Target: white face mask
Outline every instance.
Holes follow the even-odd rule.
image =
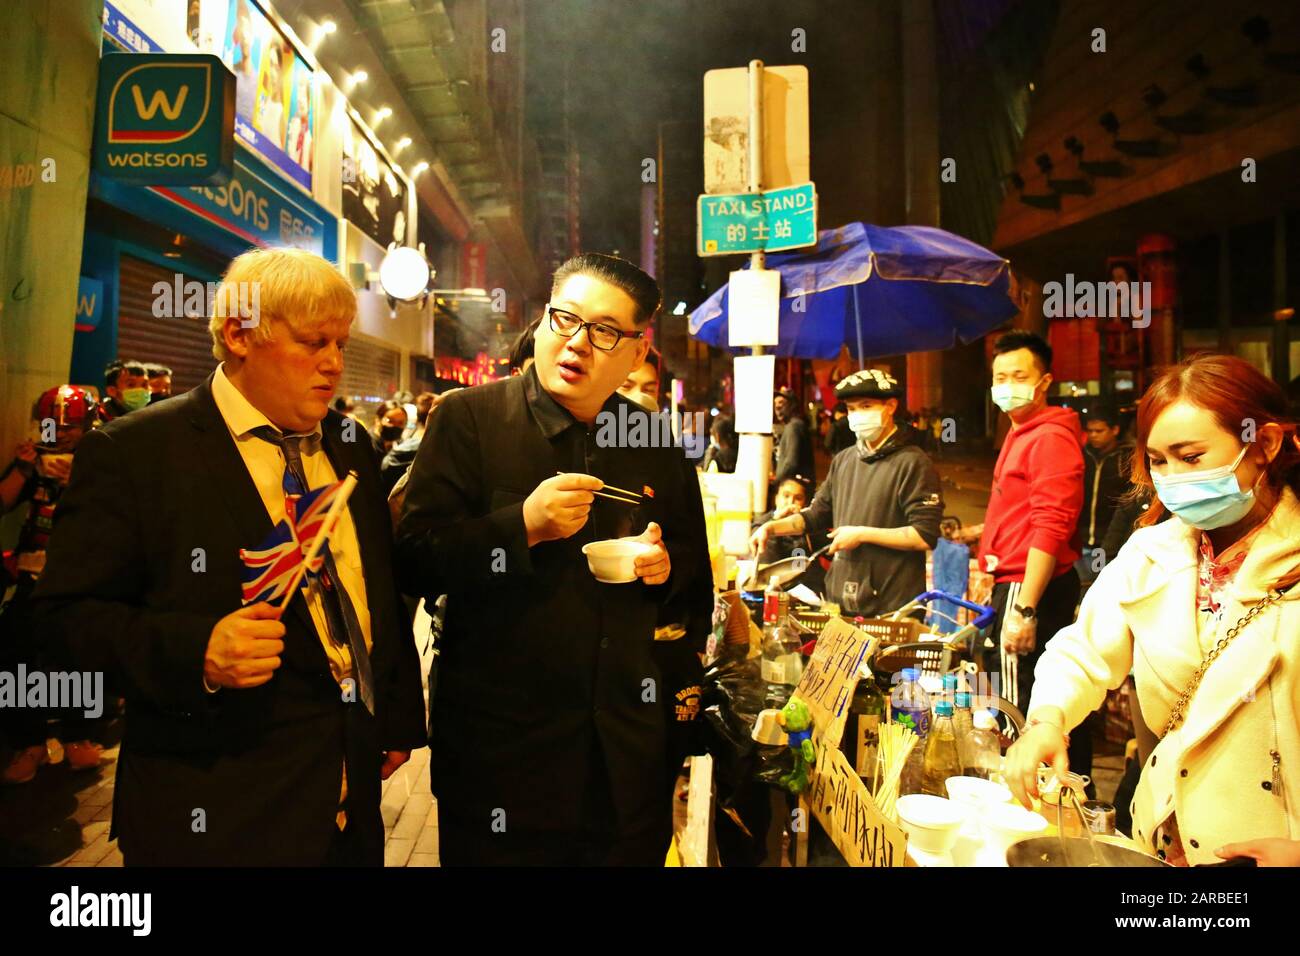
[[[850,428],[858,440],[873,443],[877,441],[884,429],[883,418],[883,410],[879,408],[869,408],[857,410],[849,410],[847,416]]]
[[[995,404],[1004,412],[1008,413],[1032,404],[1036,396],[1038,383],[1031,384],[1021,383],[1002,383],[991,386],[991,397]]]

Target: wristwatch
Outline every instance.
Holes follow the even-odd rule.
[[[1033,620],[1036,616],[1036,610],[1033,606],[1024,607],[1013,604],[1013,608],[1024,620]]]

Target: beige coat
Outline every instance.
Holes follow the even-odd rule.
[[[1161,740],[1144,767],[1132,808],[1135,840],[1153,852],[1156,829],[1175,813],[1189,865],[1220,862],[1213,850],[1226,843],[1269,837],[1300,838],[1300,583],[1277,604],[1251,622],[1211,666],[1186,711],[1183,725]],[[1044,705],[1060,707],[1071,729],[1102,704],[1107,690],[1119,688],[1132,669],[1142,714],[1158,735],[1203,657],[1197,634],[1197,531],[1175,518],[1135,533],[1086,594],[1077,621],[1050,639],[1037,665],[1029,715]],[[1289,488],[1250,548],[1225,602],[1220,637],[1277,581],[1300,567],[1300,503]],[[1281,788],[1273,785],[1274,753],[1280,758]]]

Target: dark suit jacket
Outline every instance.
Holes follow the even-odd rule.
[[[576,422],[543,391],[533,373],[455,392],[434,413],[411,471],[397,536],[404,586],[414,595],[448,594],[431,720],[432,781],[442,818],[486,831],[502,809],[506,827],[526,832],[637,831],[659,824],[671,806],[665,790],[665,695],[672,694],[652,654],[653,634],[663,610],[692,629],[681,641],[702,650],[712,605],[707,545],[697,476],[679,447],[601,447],[600,433]],[[654,494],[636,509],[597,497],[587,524],[570,538],[527,547],[522,503],[536,486],[558,472],[587,472],[630,491],[649,486]],[[673,572],[664,585],[598,583],[579,549],[589,541],[641,533],[652,519],[661,525]],[[615,394],[604,408],[638,408]]]
[[[322,424],[324,448],[339,476],[355,469],[360,481],[349,502],[363,561],[372,631],[376,713],[372,719],[360,703],[345,703],[300,594],[286,613],[283,663],[270,682],[257,688],[206,693],[202,685],[203,662],[211,628],[241,604],[240,549],[258,546],[272,530],[264,505],[212,397],[211,380],[183,396],[136,411],[86,435],[79,447],[69,488],[60,502],[47,562],[36,593],[38,624],[76,669],[105,671],[108,685],[127,698],[127,716],[115,791],[113,825],[128,864],[315,865],[323,861],[336,828],[341,769],[346,754],[350,821],[361,829],[369,859],[382,862],[383,827],[379,812],[381,750],[418,748],[424,732],[418,656],[392,567],[390,522],[369,440],[358,428],[356,442],[343,442],[342,417],[332,410]]]

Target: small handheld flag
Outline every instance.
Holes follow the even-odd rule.
[[[242,573],[242,599],[244,606],[261,602],[275,603],[288,592],[288,587],[300,568],[303,559],[302,550],[287,521],[281,521],[273,530],[270,536],[256,549],[241,549],[240,556],[244,566]]]

